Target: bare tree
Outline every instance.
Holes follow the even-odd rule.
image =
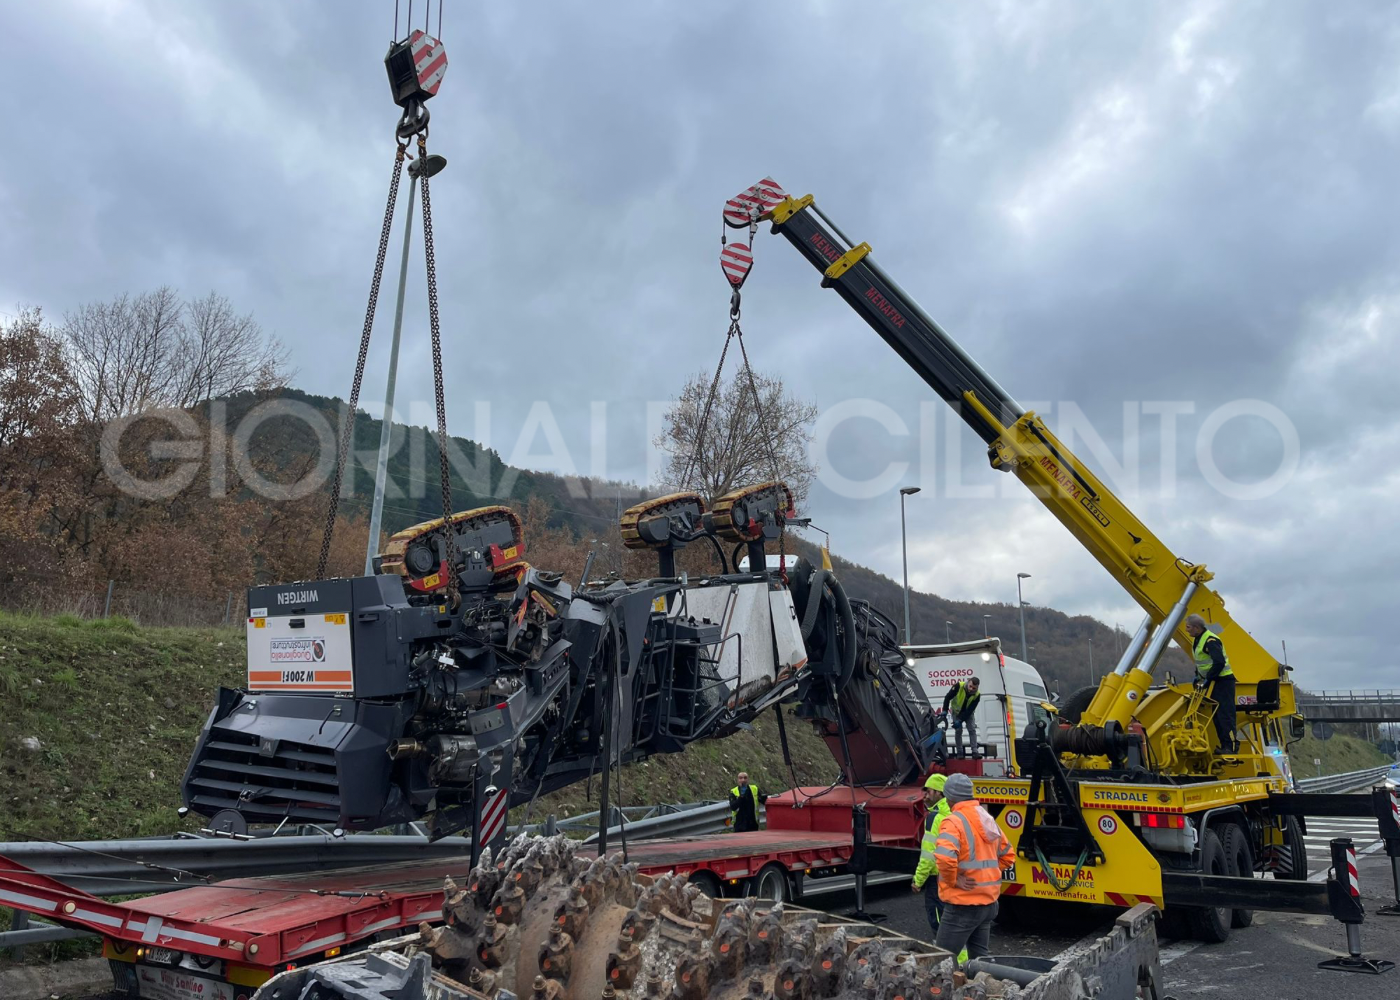
[[[754,372],[758,403],[756,407],[747,373],[742,368],[731,381],[718,386],[707,420],[704,416],[711,381],[701,374],[690,379],[666,415],[666,428],[653,443],[670,456],[659,484],[670,490],[690,489],[712,499],[738,487],[778,477],[788,484],[799,502],[805,499],[817,471],[807,452],[817,407],[787,394],[780,379]]]
[[[62,332],[70,350],[70,364],[83,401],[85,417],[96,422],[166,404],[176,376],[171,361],[177,351],[181,334],[183,306],[174,290],[164,287],[135,297],[123,295],[111,301],[85,304],[66,317]]]
[[[87,420],[101,422],[155,407],[189,407],[204,400],[239,391],[269,389],[285,385],[289,377],[286,349],[274,338],[265,336],[251,315],[238,315],[227,299],[214,293],[186,302],[169,286],[133,297],[123,295],[111,301],[85,304],[66,316],[62,331]]]
[[[201,401],[238,392],[267,390],[285,385],[288,377],[286,348],[275,338],[265,336],[251,314],[238,315],[226,297],[211,292],[206,296],[186,302],[178,352],[172,360],[176,378],[172,401],[176,406],[189,407]]]

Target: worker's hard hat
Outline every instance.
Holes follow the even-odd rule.
[[[938,773],[934,773],[927,778],[924,787],[927,789],[932,789],[942,792],[944,788],[947,778],[946,774]]]

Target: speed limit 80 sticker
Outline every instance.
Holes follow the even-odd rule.
[[[1118,825],[1117,821],[1113,815],[1102,815],[1098,821],[1097,825],[1100,832],[1105,835],[1111,835],[1116,832]]]

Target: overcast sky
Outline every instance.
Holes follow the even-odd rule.
[[[1397,388],[1400,359],[1400,8],[1394,3],[565,3],[445,2],[443,33],[451,64],[432,109],[431,147],[451,160],[432,188],[452,429],[528,466],[645,480],[647,402],[665,402],[691,374],[713,369],[727,326],[728,290],[717,263],[722,202],[766,175],[817,201],[1013,394],[1058,429],[1091,427],[1102,445],[1074,434],[1073,445],[1178,556],[1209,564],[1236,620],[1277,654],[1284,639],[1301,683],[1314,687],[1400,687],[1396,648],[1400,568]],[[392,32],[392,2],[58,2],[6,7],[0,93],[12,153],[0,160],[0,310],[39,304],[55,319],[80,302],[162,286],[224,293],[290,345],[302,389],[347,394],[392,156],[394,120],[381,61]],[[837,420],[808,510],[842,554],[899,578],[899,485],[923,485],[908,507],[912,584],[955,598],[1014,601],[1016,571],[1028,571],[1027,600],[1134,628],[1140,616],[1122,590],[1014,480],[988,470],[980,442],[940,408],[920,406],[935,397],[788,246],[763,229],[744,299],[745,339],[755,363],[831,415],[875,406],[884,417]],[[414,255],[400,389],[420,424],[432,418],[421,256]],[[380,400],[393,293],[387,284],[363,402]],[[519,447],[534,403],[546,402],[567,456],[546,421]],[[1219,426],[1204,470],[1196,442],[1245,400],[1247,413]],[[590,431],[594,404],[606,403],[606,434]],[[881,487],[861,498],[838,477]],[[1192,411],[1163,421],[1162,403]]]

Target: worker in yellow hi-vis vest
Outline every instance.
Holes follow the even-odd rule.
[[[981,758],[981,752],[978,739],[975,714],[980,701],[980,679],[974,675],[965,681],[958,681],[948,690],[943,701],[943,709],[947,713],[954,730],[957,755],[962,757],[963,737],[963,727],[967,727],[973,758]]]
[[[748,773],[740,772],[737,777],[737,783],[729,792],[729,802],[731,813],[731,829],[735,832],[756,831],[760,829],[758,818],[758,806],[765,802],[768,796],[761,793],[756,785],[750,784]]]
[[[1235,738],[1237,704],[1235,679],[1221,637],[1209,630],[1204,619],[1199,614],[1191,614],[1186,618],[1185,629],[1194,642],[1192,650],[1196,668],[1195,688],[1208,687],[1207,696],[1217,703],[1214,720],[1219,742],[1216,754],[1236,753],[1238,748]]]
[[[945,774],[933,773],[926,779],[923,796],[926,813],[922,825],[921,854],[912,882],[912,891],[925,893],[926,914],[933,934],[937,933],[942,910],[936,876],[937,860],[935,855],[938,845],[936,841],[942,820],[950,815],[951,807],[944,795],[944,788],[947,778]]]

